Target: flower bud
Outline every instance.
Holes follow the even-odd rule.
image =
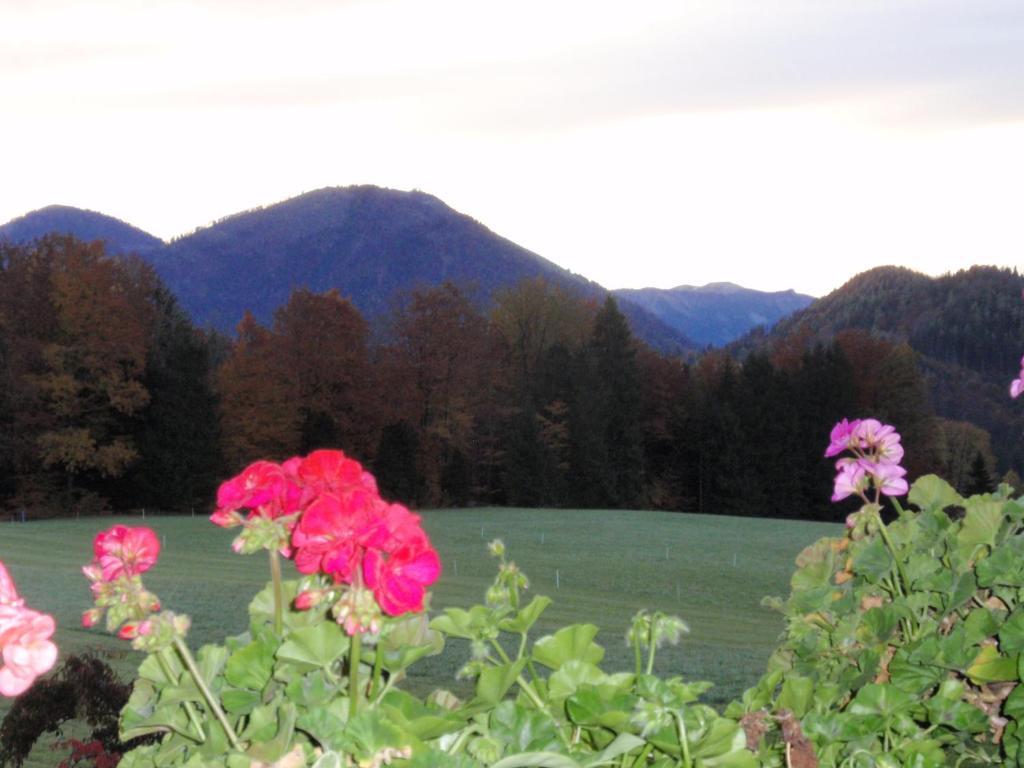
[[[322,598],[322,592],[319,590],[307,590],[298,594],[294,602],[295,608],[304,611],[310,609],[319,603]]]
[[[86,611],[82,614],[81,622],[83,627],[90,628],[95,625],[102,615],[102,612],[98,609],[94,608]]]

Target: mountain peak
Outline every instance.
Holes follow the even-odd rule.
[[[114,217],[94,211],[63,205],[49,205],[14,219],[0,227],[0,238],[16,243],[25,243],[51,233],[70,234],[84,241],[103,240],[110,253],[120,254],[125,253],[151,254],[165,246],[163,241],[142,230]]]

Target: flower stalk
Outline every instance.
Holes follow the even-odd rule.
[[[277,549],[268,549],[273,587],[274,605],[274,629],[279,636],[283,630],[283,593],[282,572],[279,553]]]
[[[361,632],[357,632],[351,636],[349,659],[349,697],[350,701],[349,718],[351,719],[356,716],[359,706],[359,666],[361,662],[361,642],[362,636]]]
[[[213,713],[224,730],[233,749],[237,751],[242,751],[238,737],[228,720],[218,701],[203,678],[189,649],[180,637],[174,637],[174,646],[204,698],[208,706]]]

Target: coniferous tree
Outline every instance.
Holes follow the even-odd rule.
[[[995,488],[996,484],[993,480],[989,471],[986,460],[981,451],[977,451],[973,460],[967,477],[963,493],[966,497],[977,494],[991,493]]]
[[[609,295],[596,317],[590,347],[594,361],[600,424],[607,458],[604,469],[607,479],[608,505],[628,509],[642,503],[643,466],[642,436],[640,430],[641,391],[636,348],[626,317],[619,311],[616,300]]]

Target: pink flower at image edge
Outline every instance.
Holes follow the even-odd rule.
[[[50,639],[55,631],[55,623],[53,617],[28,608],[17,594],[12,581],[4,565],[0,562],[0,654],[4,663],[0,670],[0,694],[7,696],[17,696],[30,687],[36,678],[52,668],[57,659],[57,648]]]
[[[1012,381],[1010,387],[1010,396],[1015,399],[1023,393],[1024,393],[1024,357],[1022,357],[1021,364],[1021,370],[1018,378]]]

